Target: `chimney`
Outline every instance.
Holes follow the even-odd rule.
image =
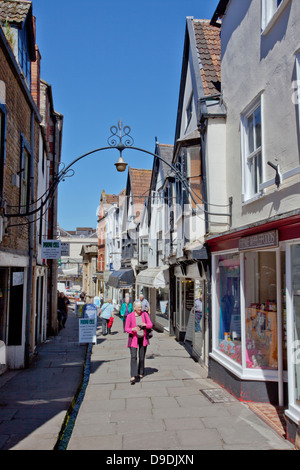
[[[34,100],[37,106],[38,110],[40,110],[40,74],[41,55],[38,47],[35,43],[35,48],[36,60],[35,62],[31,62],[31,93]],[[37,18],[33,17],[33,23],[34,35],[35,37],[36,25],[36,19]]]

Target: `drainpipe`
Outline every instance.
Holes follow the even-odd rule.
[[[34,215],[29,215],[29,261],[27,281],[27,301],[25,333],[25,368],[28,368],[30,364],[30,336],[32,301],[33,273],[33,261],[34,239]],[[29,170],[29,181],[30,203],[30,209],[33,209],[34,205],[34,163],[35,159],[34,144],[34,126],[35,118],[33,110],[31,113],[31,127],[30,131],[31,135],[31,140],[30,144],[31,152]]]

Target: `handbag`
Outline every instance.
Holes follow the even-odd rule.
[[[146,328],[146,337],[148,340],[152,338],[153,336],[153,329],[151,328]],[[145,317],[144,315],[144,319],[145,321]]]
[[[153,329],[147,329],[146,334],[147,339],[151,339],[153,336]]]
[[[109,319],[107,327],[110,328],[112,327],[114,319],[114,317],[110,317],[110,319]]]

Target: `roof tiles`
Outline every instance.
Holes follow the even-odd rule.
[[[0,0],[0,22],[4,24],[6,20],[10,23],[21,24],[25,21],[29,11],[32,5],[32,1],[27,1],[21,0],[17,1],[13,0]]]
[[[205,96],[215,94],[220,92],[221,74],[221,49],[220,30],[218,27],[210,25],[210,20],[200,20],[194,19],[193,22],[200,66]]]

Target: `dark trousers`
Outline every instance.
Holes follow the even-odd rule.
[[[135,377],[138,375],[144,375],[144,368],[147,346],[143,346],[143,338],[139,338],[138,341],[138,348],[130,347],[131,360],[130,367],[131,373],[131,377]],[[139,356],[139,361],[137,357],[137,356]]]
[[[108,328],[108,325],[109,319],[103,318],[101,318],[102,322],[102,333],[103,335],[107,335],[107,333],[111,333],[110,332]]]
[[[123,330],[125,333],[125,329],[127,316],[124,316],[123,323]]]

